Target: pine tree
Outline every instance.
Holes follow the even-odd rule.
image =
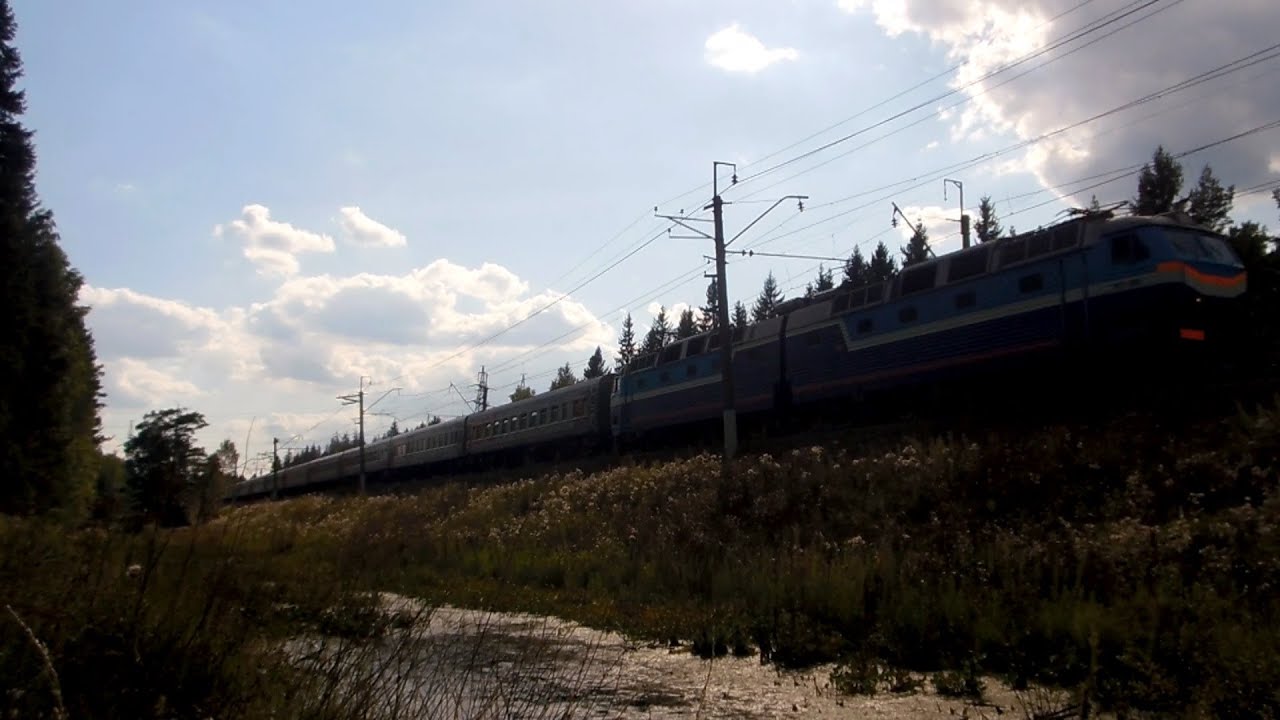
[[[718,290],[717,279],[713,277],[708,285],[706,293],[706,302],[700,309],[699,326],[699,330],[704,332],[715,329],[718,325],[719,320],[718,307]]]
[[[1097,198],[1096,194],[1091,195],[1091,200],[1088,209],[1090,212],[1097,213],[1101,212],[1102,208]]]
[[[698,334],[698,326],[694,318],[694,312],[690,307],[682,311],[675,331],[675,340],[683,339]]]
[[[776,279],[770,270],[765,280],[761,291],[752,309],[752,320],[758,323],[771,316],[778,303],[782,301],[782,295],[778,289]]]
[[[999,237],[1002,229],[994,208],[994,204],[989,196],[983,196],[980,200],[978,211],[978,218],[973,226],[973,230],[979,242],[988,242]]]
[[[860,247],[855,246],[853,252],[844,265],[843,284],[859,287],[870,283],[869,267],[861,252]]]
[[[167,526],[187,525],[192,497],[198,474],[204,470],[205,454],[195,443],[195,433],[208,425],[202,414],[180,408],[148,412],[124,446],[126,457],[126,486],[130,497],[132,514],[136,523],[154,522]]]
[[[873,253],[867,269],[869,282],[882,282],[891,279],[897,272],[896,264],[887,247],[884,243],[880,242]]]
[[[1160,146],[1155,151],[1151,162],[1143,166],[1139,177],[1138,196],[1130,202],[1135,214],[1142,215],[1152,215],[1167,212],[1173,209],[1175,200],[1181,189],[1183,181],[1183,172],[1179,163]]]
[[[442,424],[442,418],[437,415],[432,415],[429,420],[426,424],[427,427]],[[530,397],[533,393],[530,389]]]
[[[399,434],[400,432],[397,421],[394,418],[391,425],[384,436],[388,439],[393,438]]]
[[[42,513],[56,510],[68,517],[82,517],[92,500],[98,467],[100,373],[91,338],[84,321],[87,309],[77,304],[82,280],[60,247],[52,213],[41,206],[35,190],[36,169],[32,135],[19,121],[25,110],[24,93],[15,86],[22,74],[21,58],[13,44],[17,26],[7,0],[0,0],[0,301],[6,320],[0,339],[0,459],[0,513]]]
[[[1188,211],[1194,221],[1216,232],[1222,232],[1230,223],[1230,213],[1233,207],[1234,185],[1224,189],[1208,165],[1204,166],[1197,185],[1190,193]]]
[[[903,268],[919,263],[927,261],[931,254],[926,227],[918,220],[915,230],[906,245],[900,248],[903,257],[902,264]]]
[[[552,391],[576,384],[579,381],[570,365],[567,361],[562,367],[558,368],[556,377],[551,383],[549,390]]]
[[[665,307],[660,307],[660,310],[644,339],[640,354],[647,354],[659,351],[669,340],[673,333],[666,314]]]
[[[619,338],[619,353],[616,359],[615,364],[621,372],[626,370],[632,360],[635,358],[637,349],[636,347],[633,321],[629,312],[624,319],[622,332]]]
[[[601,348],[598,345],[594,352],[590,357],[582,376],[584,380],[598,378],[608,373],[610,369],[606,366],[603,357]]]
[[[747,326],[750,322],[747,309],[741,301],[737,301],[734,306],[731,325],[735,328],[739,328]]]

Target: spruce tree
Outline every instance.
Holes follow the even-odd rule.
[[[60,247],[52,213],[41,206],[35,191],[36,172],[32,133],[19,122],[25,108],[24,94],[16,85],[22,74],[21,58],[13,43],[17,26],[7,0],[0,0],[0,259],[0,300],[6,320],[0,331],[0,451],[0,512],[25,514],[58,511],[77,518],[87,511],[94,491],[98,465],[100,374],[91,337],[85,325],[86,308],[77,304],[82,281]]]
[[[1233,207],[1234,185],[1224,188],[1214,175],[1210,167],[1206,165],[1202,170],[1196,188],[1190,191],[1188,211],[1194,221],[1216,232],[1223,232],[1230,224],[1230,213]]]
[[[763,284],[762,289],[752,309],[752,320],[758,323],[771,316],[778,303],[783,299],[773,274],[770,270]]]
[[[860,248],[855,246],[852,254],[846,262],[844,266],[843,284],[847,284],[856,287],[866,285],[870,283],[869,267],[861,252]]]
[[[811,297],[816,294],[830,290],[834,287],[834,284],[832,271],[826,269],[821,263],[818,268],[817,276],[813,282],[806,285],[806,297]]]
[[[621,372],[626,370],[631,361],[635,358],[637,350],[635,338],[633,321],[629,312],[624,319],[622,332],[619,338],[619,352],[615,363]]]
[[[687,308],[681,312],[681,314],[675,332],[675,339],[679,340],[695,335],[699,332],[697,323],[694,318],[694,312],[691,308]]]
[[[718,311],[719,306],[718,301],[718,290],[717,279],[713,277],[707,288],[705,304],[699,309],[700,313],[699,322],[699,330],[704,332],[718,327],[719,316]]]
[[[670,326],[664,307],[660,307],[659,312],[645,337],[640,353],[647,354],[659,351],[669,340],[672,336],[673,332]]]
[[[1151,162],[1143,166],[1139,179],[1138,195],[1131,203],[1134,213],[1140,215],[1152,215],[1167,212],[1173,209],[1175,200],[1182,187],[1183,173],[1180,164],[1160,146],[1155,151]]]
[[[903,268],[919,263],[927,261],[931,254],[926,227],[919,221],[907,245],[900,248],[903,257],[902,264]]]
[[[973,226],[973,230],[979,242],[988,242],[999,237],[1002,229],[997,216],[990,196],[982,196],[978,210],[978,218]]]
[[[591,379],[600,377],[609,372],[609,368],[605,364],[601,349],[598,345],[594,352],[590,357],[587,364],[583,372],[583,379]]]
[[[734,306],[733,312],[731,320],[732,327],[739,328],[747,326],[750,322],[747,309],[741,301],[737,301]]]
[[[867,271],[869,282],[882,282],[891,279],[897,272],[896,264],[887,247],[884,243],[880,242],[873,253]]]

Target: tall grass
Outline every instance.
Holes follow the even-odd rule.
[[[310,717],[440,714],[445,690],[428,691],[421,658],[441,655],[369,605],[380,591],[395,591],[428,601],[554,614],[652,639],[689,641],[702,654],[759,652],[762,660],[792,667],[845,658],[849,686],[893,687],[899,674],[871,668],[910,668],[962,693],[981,692],[979,673],[997,673],[1016,688],[1043,685],[1069,688],[1078,707],[1227,716],[1280,715],[1280,614],[1276,599],[1280,573],[1280,414],[1273,408],[1189,427],[1135,414],[1092,427],[1054,426],[901,442],[877,450],[817,447],[740,459],[726,482],[712,456],[590,473],[571,472],[492,487],[447,486],[404,497],[306,498],[243,507],[200,529],[129,536],[98,530],[70,533],[26,522],[1,524],[0,596],[47,647],[69,716],[175,715]],[[0,710],[50,718],[56,711],[51,674],[22,625],[0,616]],[[534,697],[556,697],[473,682],[465,698],[485,698],[477,713],[533,715]]]
[[[571,472],[494,487],[447,487],[411,496],[343,500],[307,498],[237,511],[255,552],[287,550],[294,563],[350,567],[352,579],[453,602],[553,613],[651,638],[690,640],[701,653],[758,651],[765,660],[795,667],[845,657],[864,657],[921,671],[979,669],[1004,675],[1016,688],[1041,683],[1074,688],[1087,706],[1165,711],[1191,708],[1213,715],[1280,711],[1280,633],[1277,614],[1280,422],[1273,408],[1218,422],[1174,426],[1154,417],[1127,416],[1097,427],[1062,426],[905,442],[869,453],[822,446],[740,459],[726,483],[713,456],[587,474]]]

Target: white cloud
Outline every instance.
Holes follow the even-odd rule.
[[[961,66],[950,82],[970,101],[940,118],[952,124],[952,141],[972,141],[998,134],[1031,140],[1227,63],[1274,43],[1270,30],[1280,25],[1280,5],[1270,0],[1240,0],[1234,3],[1164,4],[1124,18],[1081,40],[1100,40],[1084,48],[1078,41],[985,80],[989,73],[1030,52],[1047,49],[1054,41],[1090,24],[1108,20],[1116,6],[1082,5],[1053,20],[1064,8],[1050,0],[836,0],[846,12],[868,13],[887,36],[915,33],[926,37]],[[1148,160],[1158,143],[1177,153],[1270,122],[1280,111],[1280,95],[1267,91],[1268,68],[1247,69],[1088,124],[1037,143],[1018,159],[1003,158],[1001,172],[1020,170],[1032,173],[1042,185],[1049,187]],[[1188,180],[1207,162],[1224,182],[1251,186],[1280,171],[1267,165],[1274,136],[1256,135],[1183,159]],[[1112,185],[1078,191],[1075,204],[1087,202],[1091,193],[1123,196],[1133,192],[1134,180],[1127,178]]]
[[[792,48],[768,48],[756,37],[743,31],[736,23],[709,36],[705,42],[706,59],[710,64],[730,72],[756,73],[777,62],[785,60],[794,61],[798,56],[798,52]]]
[[[257,267],[260,274],[286,276],[296,275],[299,270],[298,254],[305,252],[333,252],[335,248],[333,239],[329,236],[297,228],[291,224],[271,219],[269,208],[259,204],[250,204],[243,207],[241,218],[214,227],[214,236],[221,237],[229,233],[238,237],[244,242],[244,256]]]
[[[179,378],[144,361],[131,358],[122,358],[105,363],[109,397],[115,392],[123,399],[151,407],[187,405],[190,399],[204,394],[197,386],[190,382]]]
[[[370,218],[356,206],[348,206],[340,209],[341,216],[340,221],[341,226],[348,239],[357,244],[368,247],[400,247],[406,245],[406,237],[398,231]]]

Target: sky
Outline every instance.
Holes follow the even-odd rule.
[[[106,449],[116,452],[147,411],[182,405],[206,415],[205,446],[232,438],[253,472],[276,436],[289,449],[354,430],[355,412],[336,398],[366,387],[368,435],[466,412],[481,367],[488,371],[491,403],[503,402],[521,377],[542,392],[566,361],[579,372],[598,345],[610,360],[626,312],[642,334],[661,306],[671,313],[704,303],[711,242],[670,227],[656,212],[704,217],[716,176],[732,249],[823,257],[904,244],[908,228],[891,224],[893,202],[926,226],[938,254],[959,247],[960,182],[966,211],[989,195],[1004,225],[1025,229],[1053,223],[1070,207],[1124,201],[1137,192],[1134,172],[1160,144],[1182,158],[1189,185],[1206,163],[1238,191],[1234,218],[1280,225],[1269,191],[1280,177],[1280,62],[1275,45],[1280,5],[1272,0],[791,0],[464,2],[254,2],[13,0],[42,202],[56,217],[63,247],[86,280],[81,294],[104,372]],[[818,259],[733,255],[728,280],[730,298],[750,303],[771,271],[788,297],[802,293]]]

